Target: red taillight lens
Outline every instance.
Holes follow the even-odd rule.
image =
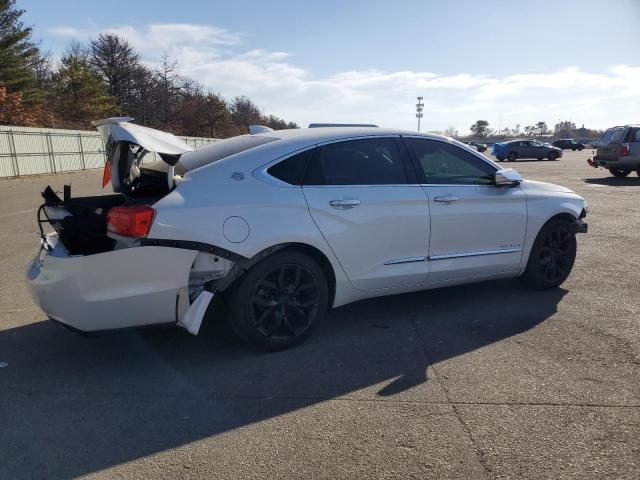
[[[110,163],[108,160],[105,164],[104,171],[103,170],[102,188],[106,187],[106,186],[110,181]]]
[[[624,143],[620,146],[619,153],[622,156],[628,156],[630,153],[630,147],[628,143]]]
[[[155,211],[152,207],[141,205],[142,206],[118,207],[112,208],[107,215],[107,230],[118,235],[137,238],[140,237],[146,237],[151,227],[155,215]]]

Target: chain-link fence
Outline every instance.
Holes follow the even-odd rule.
[[[0,177],[8,177],[37,174],[62,172],[104,167],[105,161],[105,147],[101,135],[96,131],[54,129],[6,126],[0,126]],[[194,148],[214,142],[216,139],[196,137],[178,137]],[[146,162],[155,160],[155,155],[147,155]]]

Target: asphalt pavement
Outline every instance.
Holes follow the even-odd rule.
[[[100,193],[101,172],[95,171],[0,180],[0,479],[135,478],[517,478],[640,478],[640,178],[635,174],[620,180],[585,164],[592,151],[568,152],[559,161],[521,161],[505,165],[519,170],[525,177],[569,186],[589,200],[589,234],[579,236],[578,256],[572,275],[560,289],[544,292],[529,291],[516,280],[497,281],[368,300],[334,310],[306,344],[288,351],[266,354],[247,349],[221,325],[222,305],[212,308],[199,337],[178,328],[155,328],[91,338],[80,337],[50,322],[29,298],[23,279],[25,268],[39,246],[34,211],[42,201],[38,193],[49,183],[59,190],[70,181],[74,195]]]

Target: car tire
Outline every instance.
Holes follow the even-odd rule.
[[[538,161],[542,161],[543,159],[543,157],[538,157],[537,159]]]
[[[553,161],[557,160],[559,156],[557,152],[551,151],[547,156],[548,160]]]
[[[640,170],[639,168],[636,172],[636,173],[640,178]]]
[[[619,178],[627,177],[631,172],[631,170],[629,170],[618,168],[610,168],[609,170],[612,175]]]
[[[526,285],[536,290],[545,290],[558,287],[567,279],[574,265],[577,248],[575,232],[570,222],[560,217],[547,222],[539,232],[531,251],[525,272],[522,278]]]
[[[324,319],[328,310],[329,292],[326,276],[315,260],[303,253],[295,251],[282,251],[269,256],[255,265],[233,285],[228,293],[228,302],[229,309],[228,322],[234,332],[253,347],[268,351],[281,350],[292,347],[302,342],[312,333],[314,327]]]
[[[507,157],[508,161],[513,162],[518,158],[518,156],[516,152],[513,151],[509,153]]]
[[[505,158],[501,156],[497,156],[497,160],[500,162],[502,162],[506,159]]]

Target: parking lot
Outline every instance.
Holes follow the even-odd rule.
[[[578,256],[572,275],[560,290],[541,292],[526,290],[517,280],[497,281],[368,300],[334,310],[308,342],[293,350],[270,354],[253,352],[234,340],[219,320],[224,308],[216,305],[198,338],[181,329],[156,328],[85,339],[50,322],[30,300],[23,281],[25,267],[36,251],[39,242],[35,217],[41,191],[49,182],[58,190],[71,181],[74,195],[98,193],[102,171],[0,180],[0,260],[0,361],[8,364],[0,369],[0,478],[150,478],[155,477],[214,478],[638,478],[640,458],[640,178],[634,173],[622,180],[585,164],[592,151],[566,152],[560,161],[520,161],[510,164],[527,178],[563,184],[589,200],[589,234],[579,236]]]

